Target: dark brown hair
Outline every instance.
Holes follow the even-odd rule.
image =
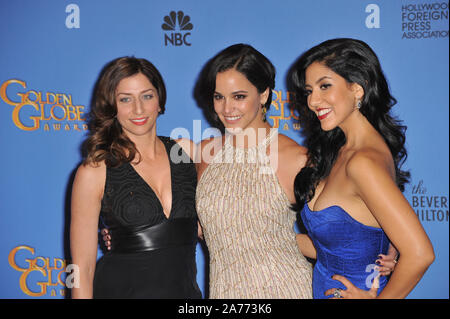
[[[213,96],[214,96],[217,74],[232,69],[234,69],[244,75],[250,83],[256,87],[259,93],[264,92],[269,87],[269,93],[268,98],[264,106],[269,110],[272,100],[272,91],[275,86],[275,76],[276,72],[275,68],[269,59],[250,45],[241,43],[229,46],[221,51],[208,61],[202,70],[194,92],[197,100],[205,113],[205,117],[212,122],[214,126],[223,129],[223,125],[220,121],[214,109]]]
[[[135,157],[138,152],[135,145],[126,135],[116,117],[117,113],[116,96],[116,89],[121,80],[140,73],[147,77],[155,88],[159,97],[160,114],[164,113],[166,98],[166,89],[161,75],[154,65],[146,60],[133,57],[120,57],[108,63],[102,70],[95,86],[90,113],[88,114],[89,134],[83,145],[85,158],[84,164],[94,164],[104,161],[107,167],[116,167],[126,162],[131,162]]]

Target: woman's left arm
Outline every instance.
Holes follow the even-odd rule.
[[[415,213],[406,199],[398,188],[391,175],[387,166],[381,160],[376,157],[365,154],[356,154],[349,162],[347,166],[347,175],[354,183],[357,193],[369,209],[400,254],[395,270],[383,291],[379,294],[378,298],[405,298],[412,290],[422,277],[435,258],[432,245]]]

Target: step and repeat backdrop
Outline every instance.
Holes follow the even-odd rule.
[[[393,94],[398,101],[393,111],[408,126],[407,139],[408,158],[405,165],[410,171],[412,177],[405,194],[434,245],[436,260],[408,298],[449,298],[449,64],[449,2],[421,0],[324,0],[314,1],[292,0],[232,0],[222,1],[200,0],[95,0],[0,1],[0,146],[2,151],[0,173],[0,298],[64,298],[68,296],[66,270],[70,269],[69,231],[71,187],[75,171],[81,160],[81,145],[87,134],[86,116],[89,111],[93,87],[101,69],[108,61],[121,56],[133,56],[145,58],[155,64],[164,77],[168,93],[166,113],[158,118],[158,134],[169,136],[180,132],[197,142],[210,135],[210,127],[194,97],[194,86],[200,71],[208,59],[227,46],[237,43],[248,43],[266,55],[277,68],[276,86],[268,119],[281,132],[301,143],[300,128],[289,108],[290,93],[286,89],[286,76],[289,68],[302,52],[327,39],[339,37],[358,38],[368,43],[379,56]],[[197,248],[198,281],[203,293],[207,291],[205,249],[200,243]]]

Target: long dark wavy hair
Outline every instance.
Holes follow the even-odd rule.
[[[406,126],[402,126],[400,121],[391,115],[390,111],[397,101],[391,96],[386,78],[383,73],[379,60],[373,50],[363,41],[345,38],[327,40],[305,52],[294,64],[289,73],[288,86],[294,93],[295,98],[291,106],[299,112],[299,120],[304,138],[304,144],[308,150],[308,157],[307,164],[297,175],[294,182],[294,191],[296,199],[295,209],[301,210],[304,204],[314,197],[315,189],[320,181],[328,176],[337,158],[339,150],[346,142],[345,135],[339,127],[329,131],[322,130],[317,116],[308,107],[305,86],[305,71],[314,62],[322,63],[350,83],[356,83],[363,87],[364,94],[359,111],[365,116],[373,127],[382,135],[392,154],[396,171],[396,183],[401,191],[404,191],[404,185],[409,181],[410,173],[400,169],[406,159],[405,138]]]
[[[166,98],[166,90],[164,82],[161,75],[154,65],[146,60],[133,57],[120,57],[108,63],[102,70],[95,86],[92,100],[90,113],[87,116],[89,128],[89,132],[88,137],[83,144],[83,148],[84,164],[96,164],[102,161],[109,167],[117,167],[124,163],[132,161],[137,154],[140,155],[134,143],[124,133],[120,124],[116,117],[117,113],[116,96],[116,88],[122,79],[141,73],[146,76],[155,88],[159,98],[160,114],[164,113]]]

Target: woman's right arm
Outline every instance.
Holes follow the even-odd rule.
[[[97,259],[98,239],[98,225],[101,203],[106,175],[106,169],[103,163],[95,167],[88,165],[81,165],[78,169],[74,180],[72,192],[71,207],[70,241],[72,261],[73,264],[79,266],[79,288],[72,288],[72,298],[93,298],[93,282],[95,267]]]

